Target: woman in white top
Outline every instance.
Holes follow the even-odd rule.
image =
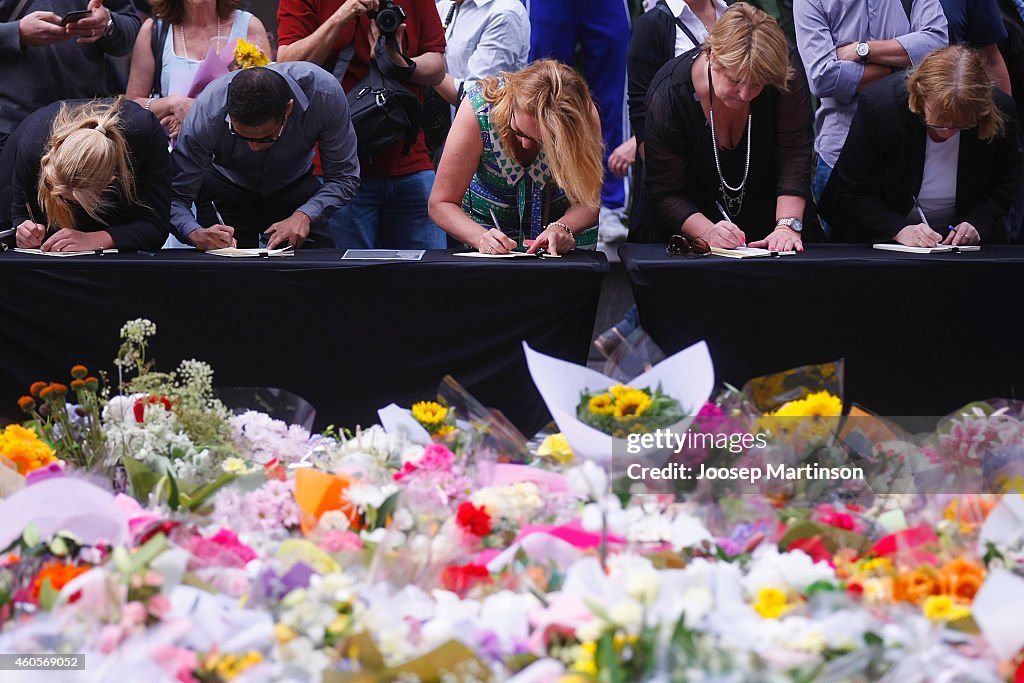
[[[212,42],[223,40],[223,49],[232,49],[237,38],[245,38],[255,44],[269,56],[270,50],[266,31],[261,21],[250,13],[237,9],[239,0],[156,0],[152,5],[154,17],[143,22],[135,44],[126,96],[156,114],[173,140],[193,101],[187,95],[193,79]],[[155,51],[160,53],[160,72],[157,80]],[[156,46],[154,39],[163,43]],[[161,34],[167,37],[160,41]]]

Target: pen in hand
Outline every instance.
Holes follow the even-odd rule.
[[[930,228],[930,224],[916,196],[913,196],[912,199],[922,223]]]
[[[730,223],[735,223],[732,217],[726,209],[720,202],[716,200],[715,204],[720,214],[724,220]]]
[[[211,205],[212,207],[219,225],[227,227],[223,217],[219,211],[214,201],[211,200]],[[237,241],[233,238],[232,239],[230,247],[237,247]]]

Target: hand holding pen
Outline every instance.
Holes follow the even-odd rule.
[[[711,246],[730,249],[746,245],[746,237],[742,230],[735,224],[731,215],[721,203],[716,201],[716,207],[723,220],[713,224],[701,237]]]
[[[25,208],[29,219],[18,225],[16,229],[16,244],[18,248],[36,249],[40,248],[47,238],[47,226],[36,221],[34,214],[29,203],[25,202]]]
[[[909,246],[931,248],[937,246],[942,239],[941,235],[932,229],[922,208],[916,196],[911,197],[921,223],[907,226],[898,232],[894,239],[897,243]]]
[[[954,246],[976,245],[981,243],[980,235],[975,227],[971,224],[967,222],[962,222],[955,226],[951,224],[947,226],[948,234],[941,244],[946,244]]]
[[[507,254],[517,246],[516,242],[504,234],[500,228],[499,223],[492,209],[490,213],[494,226],[480,235],[475,246],[480,253],[489,254]]]

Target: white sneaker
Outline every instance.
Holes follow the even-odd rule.
[[[599,241],[608,244],[612,244],[626,241],[628,233],[628,228],[622,223],[625,216],[625,208],[611,208],[602,206],[600,210],[599,219]]]

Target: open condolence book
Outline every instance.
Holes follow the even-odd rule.
[[[939,245],[935,247],[921,247],[909,246],[893,243],[879,243],[872,246],[875,249],[910,253],[925,254],[959,252],[976,251],[980,251],[981,245],[965,245],[961,246],[943,245]]]
[[[18,248],[14,248],[13,251],[21,253],[25,253],[37,255],[59,257],[68,257],[92,255],[100,255],[118,253],[117,249],[92,250],[74,251],[43,251],[39,249]]]
[[[731,258],[750,258],[793,255],[797,253],[796,251],[773,251],[766,249],[747,247],[739,247],[731,249],[716,247],[711,247],[711,254]]]
[[[291,246],[278,249],[254,248],[242,248],[232,247],[209,250],[205,253],[226,257],[238,258],[253,257],[263,257],[294,256],[294,252]]]

